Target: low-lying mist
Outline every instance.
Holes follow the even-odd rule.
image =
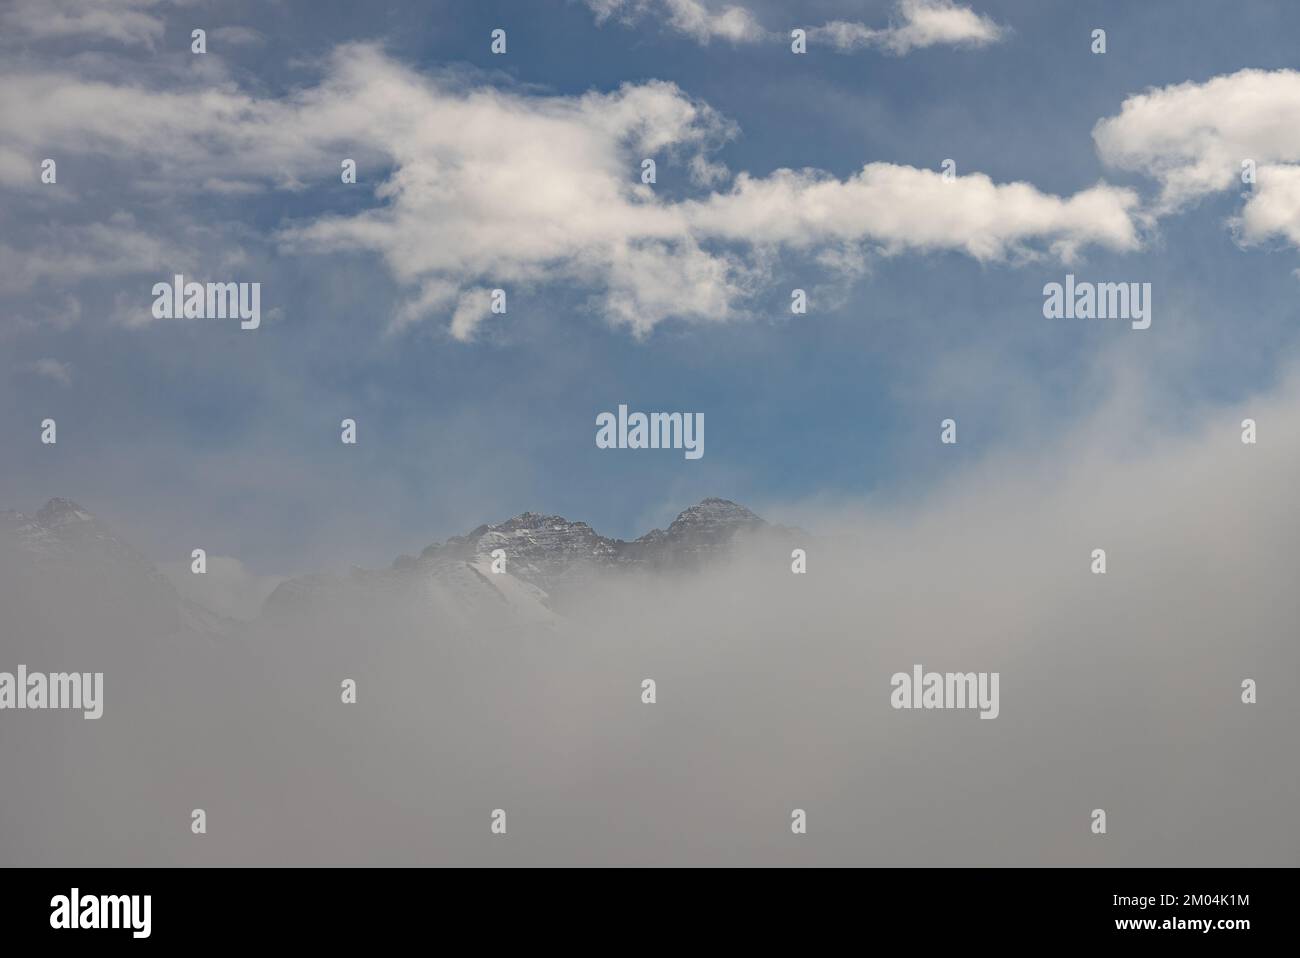
[[[249,864],[1300,865],[1300,745],[1297,543],[1300,526],[1300,401],[1291,385],[1246,411],[1219,411],[1198,431],[1116,449],[1085,429],[1035,453],[992,457],[904,507],[867,503],[791,513],[808,533],[806,574],[792,574],[789,542],[753,536],[729,559],[677,571],[598,577],[552,621],[431,616],[422,595],[401,593],[243,625],[230,637],[149,633],[125,595],[99,594],[92,609],[80,589],[12,568],[2,570],[10,600],[0,612],[0,669],[104,671],[104,718],[86,722],[79,712],[0,712],[0,864]],[[891,676],[919,664],[927,671],[1000,673],[999,715],[989,722],[976,711],[891,708]],[[1259,443],[1242,444],[1239,423],[1247,415],[1259,421]],[[807,835],[791,834],[791,811],[807,811]],[[190,833],[193,808],[206,810],[207,834]],[[491,833],[493,809],[506,810],[506,835]],[[1092,833],[1092,810],[1106,810],[1107,834]],[[1244,679],[1258,683],[1258,704],[1242,703]],[[341,702],[342,680],[356,680],[357,703]],[[1091,572],[1096,548],[1106,550],[1107,573]],[[655,680],[656,702],[642,703],[642,680]]]

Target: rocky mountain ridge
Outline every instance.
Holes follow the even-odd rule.
[[[552,622],[568,597],[601,574],[636,571],[689,572],[696,564],[728,553],[742,536],[788,534],[792,531],[771,524],[740,504],[715,496],[683,510],[669,525],[629,541],[600,535],[586,523],[530,511],[426,547],[418,557],[401,556],[387,569],[355,569],[347,575],[315,574],[282,582],[263,603],[262,617],[271,619],[392,603],[413,603],[411,613],[434,622],[504,624]],[[214,635],[235,624],[180,595],[158,568],[84,508],[68,499],[52,499],[34,515],[11,511],[0,512],[0,562],[9,572],[7,585],[19,592],[26,577],[65,577],[83,592],[92,583],[99,602],[106,598],[155,613],[151,620]]]
[[[267,600],[266,609],[274,614],[284,614],[293,607],[327,600],[343,591],[395,590],[413,576],[435,589],[449,586],[449,579],[462,580],[465,566],[483,575],[481,584],[492,590],[509,589],[508,603],[523,603],[531,618],[544,619],[599,574],[642,569],[650,571],[690,570],[695,563],[728,553],[740,537],[752,534],[788,534],[791,530],[770,524],[742,505],[713,496],[681,512],[667,529],[656,529],[632,541],[600,536],[588,523],[529,511],[496,524],[483,524],[466,534],[427,546],[418,557],[400,556],[387,571],[354,570],[348,578],[316,576],[284,582]],[[504,559],[505,574],[492,572],[496,558]]]
[[[210,636],[224,634],[234,623],[179,594],[164,574],[148,559],[87,510],[67,498],[53,498],[33,515],[11,510],[0,511],[0,629],[5,626],[4,609],[16,609],[37,602],[34,597],[53,588],[64,593],[67,606],[75,605],[74,597],[82,598],[89,614],[97,609],[112,619],[132,622],[134,627],[161,634],[184,630]],[[39,609],[25,609],[26,614],[40,619]]]

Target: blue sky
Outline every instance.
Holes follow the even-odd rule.
[[[883,29],[901,16],[894,3],[743,4],[772,39],[703,41],[672,26],[671,11],[652,1],[599,21],[588,3],[176,4],[141,1],[123,39],[28,18],[5,33],[3,126],[21,134],[0,159],[6,177],[0,295],[0,507],[33,510],[49,496],[70,496],[117,524],[159,561],[187,555],[196,542],[265,574],[347,563],[374,564],[527,509],[564,514],[612,535],[636,536],[709,494],[733,498],[774,517],[800,500],[912,497],[994,451],[1042,445],[1113,396],[1118,383],[1141,382],[1142,416],[1173,432],[1192,411],[1267,389],[1294,355],[1298,259],[1285,224],[1242,237],[1227,221],[1242,212],[1244,186],[1197,190],[1158,210],[1166,154],[1150,154],[1129,168],[1100,155],[1093,128],[1147,89],[1293,66],[1300,10],[1285,3],[970,3],[969,10],[1000,28],[996,41],[837,52],[824,43],[791,55],[787,31],[843,19]],[[886,250],[876,239],[760,250],[736,237],[701,241],[712,256],[735,258],[747,281],[725,320],[668,314],[640,334],[610,319],[605,266],[524,264],[524,254],[501,253],[528,278],[508,281],[509,313],[480,320],[468,339],[450,333],[453,299],[393,333],[389,326],[431,274],[398,276],[401,250],[459,242],[419,205],[381,250],[289,241],[290,232],[396,206],[383,184],[421,165],[423,112],[391,123],[393,143],[364,138],[305,149],[259,132],[242,141],[242,115],[187,127],[211,89],[273,109],[322,84],[336,48],[361,41],[376,51],[357,70],[397,69],[436,83],[434,98],[500,90],[518,112],[666,80],[677,87],[670,101],[712,108],[703,152],[729,171],[712,185],[690,179],[697,142],[659,151],[653,203],[700,203],[731,191],[740,172],[760,180],[805,167],[841,184],[870,164],[935,172],[951,156],[959,172],[1067,198],[1102,185],[1136,192],[1134,243],[1083,241],[1067,261],[1033,230],[985,259],[943,245]],[[152,285],[184,267],[208,279],[261,281],[263,328],[251,332],[221,321],[145,322]],[[594,416],[621,403],[633,409],[704,412],[706,455],[694,462],[675,452],[597,450]],[[1070,273],[1098,281],[1151,282],[1153,326],[1044,320],[1041,287]],[[141,105],[116,121],[134,131],[119,141],[78,121],[60,124],[59,109],[95,89]],[[1300,161],[1256,129],[1261,164]],[[37,109],[17,95],[29,81],[65,91]],[[339,183],[338,157],[360,156],[357,185]],[[48,415],[60,423],[57,447],[40,446],[38,423]],[[105,268],[100,227],[129,262]],[[58,185],[39,185],[39,161],[57,155]],[[790,315],[789,289],[809,289],[809,314]],[[524,156],[530,144],[503,130],[500,153]],[[958,420],[958,446],[939,445],[939,421]],[[194,157],[208,155],[230,175],[194,174]],[[358,420],[358,446],[338,442],[341,418]],[[208,54],[189,52],[190,29],[209,30]],[[508,29],[507,55],[488,52],[492,28]],[[1092,28],[1107,29],[1108,53],[1089,52]],[[821,257],[831,245],[855,267],[838,271]],[[1118,137],[1142,154],[1141,130],[1122,128]],[[174,121],[162,119],[169,94],[185,98]],[[300,105],[290,120],[312,125],[314,107]],[[640,155],[628,152],[627,181],[636,183]],[[38,268],[80,250],[88,261]],[[1260,198],[1286,214],[1286,196]],[[1288,76],[1269,73],[1267,95]],[[908,223],[938,214],[924,205]]]

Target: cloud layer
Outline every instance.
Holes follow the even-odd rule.
[[[7,578],[0,656],[36,668],[65,662],[105,671],[105,710],[92,735],[72,734],[57,715],[31,715],[0,738],[0,762],[20,769],[0,806],[0,859],[13,864],[573,864],[1289,866],[1300,860],[1293,813],[1300,786],[1294,545],[1300,522],[1300,382],[1293,378],[1233,409],[1204,409],[1186,433],[1170,434],[1164,408],[1141,393],[1122,393],[1094,422],[954,472],[951,482],[909,504],[875,502],[805,509],[807,574],[791,575],[788,545],[757,541],[734,562],[593,583],[559,624],[498,630],[487,608],[464,621],[431,617],[427,598],[385,590],[370,602],[341,601],[315,616],[269,621],[216,642],[142,631],[119,593],[110,610],[40,574]],[[890,676],[918,663],[931,670],[1000,673],[1000,717],[984,722],[971,711],[901,711],[890,708]],[[217,588],[241,602],[252,582],[235,562],[219,566]],[[218,842],[192,840],[186,815],[193,806],[207,809]],[[509,842],[490,835],[489,812],[508,809]],[[789,834],[791,808],[808,811],[808,835]],[[1258,419],[1259,444],[1241,444],[1238,422]],[[1109,834],[1091,834],[1089,811],[1107,810]],[[1089,572],[1092,549],[1107,549],[1107,574]],[[340,703],[342,679],[356,680],[357,704]],[[1241,702],[1241,682],[1258,682],[1258,703]],[[656,704],[641,703],[642,679],[657,682]]]
[[[359,190],[373,192],[375,203],[358,212],[323,212],[284,223],[275,238],[288,252],[378,255],[408,297],[385,326],[393,332],[430,318],[443,319],[456,339],[469,340],[488,316],[486,291],[562,283],[592,290],[593,304],[609,321],[643,335],[668,318],[714,323],[743,315],[753,297],[775,286],[770,253],[791,249],[823,255],[823,262],[859,262],[862,255],[954,249],[983,261],[1053,255],[1068,259],[1090,244],[1123,251],[1137,247],[1136,193],[1100,184],[1067,197],[1045,193],[1026,183],[999,184],[978,173],[949,178],[909,165],[871,163],[843,180],[814,169],[732,175],[710,156],[738,132],[732,123],[670,82],[650,81],[574,96],[539,95],[487,86],[454,75],[417,73],[373,45],[351,44],[335,49],[319,82],[280,99],[259,97],[226,83],[159,90],[51,72],[11,74],[0,94],[0,116],[23,115],[0,162],[30,178],[31,156],[94,153],[136,192],[202,191],[235,199],[269,189],[296,192],[338,183],[342,157],[359,163]],[[119,274],[132,265],[157,269],[167,250],[186,247],[173,236],[150,240],[123,217],[108,236],[103,226],[66,227],[69,274]],[[686,188],[686,196],[668,200],[639,178],[644,158],[656,159],[660,176]],[[36,254],[8,282],[29,283],[54,261]]]

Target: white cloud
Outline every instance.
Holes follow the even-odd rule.
[[[1188,82],[1155,89],[1125,99],[1119,115],[1098,121],[1092,135],[1102,158],[1112,166],[1153,176],[1161,185],[1158,213],[1170,213],[1211,194],[1230,190],[1251,191],[1240,216],[1233,221],[1244,243],[1256,243],[1276,235],[1300,246],[1300,127],[1293,120],[1300,112],[1300,71],[1246,69],[1201,83]],[[1246,159],[1255,163],[1257,181],[1253,190],[1242,182],[1242,169]]]
[[[995,22],[952,0],[897,0],[893,25],[875,29],[861,22],[837,20],[807,30],[811,39],[826,43],[839,52],[849,52],[867,47],[880,48],[899,56],[916,49],[938,45],[978,47],[998,42],[1006,31]],[[614,19],[630,24],[656,15],[663,24],[705,46],[717,38],[737,44],[783,39],[788,33],[764,30],[753,12],[739,4],[716,4],[698,0],[585,0],[599,23]]]
[[[408,96],[431,121],[415,131],[395,125],[378,136],[400,165],[380,191],[388,205],[358,215],[326,217],[286,230],[285,239],[294,246],[331,250],[369,248],[383,255],[399,280],[425,283],[420,294],[397,317],[401,327],[417,320],[422,308],[445,309],[455,295],[454,281],[495,286],[569,277],[605,288],[603,307],[611,320],[644,334],[670,315],[703,322],[730,319],[752,283],[738,259],[744,249],[767,245],[806,247],[848,241],[877,243],[884,251],[957,249],[983,260],[1027,254],[1039,246],[1067,258],[1089,242],[1127,250],[1138,244],[1131,213],[1138,203],[1133,192],[1099,185],[1066,199],[1042,193],[1026,183],[998,185],[978,174],[945,183],[936,172],[876,163],[844,181],[811,171],[781,170],[759,179],[742,173],[731,190],[685,201],[663,202],[635,179],[639,156],[658,149],[700,150],[731,131],[721,119],[670,84],[652,83],[574,98],[524,97],[492,90],[453,96],[409,74],[401,85],[385,85],[384,96],[401,103]],[[453,336],[468,339],[486,314],[470,301],[460,300],[454,313]],[[353,93],[362,103],[374,95],[363,82]]]
[[[1300,109],[1300,73],[1291,70],[1267,71],[1248,69],[1200,83],[1188,82],[1159,88],[1126,98],[1118,115],[1098,121],[1092,134],[1101,157],[1115,167],[1151,174],[1161,182],[1165,204],[1175,207],[1238,184],[1242,160],[1253,159],[1257,164],[1300,159],[1300,127],[1287,119]]]
[[[735,4],[722,7],[715,12],[698,0],[664,0],[669,16],[668,25],[705,45],[714,39],[721,39],[736,43],[758,42],[766,35],[752,14],[745,8]]]
[[[849,52],[866,47],[878,47],[899,56],[916,49],[939,45],[980,47],[999,41],[1006,31],[994,21],[950,0],[900,0],[896,8],[896,23],[886,28],[875,29],[860,22],[837,20],[809,30],[810,39],[825,42],[840,52]]]
[[[594,11],[598,24],[614,17],[628,23],[648,15],[657,15],[670,28],[705,46],[717,38],[737,44],[759,42],[768,36],[749,9],[737,4],[712,6],[700,0],[587,0],[587,4]]]
[[[69,38],[98,38],[112,40],[126,45],[153,48],[164,34],[164,23],[152,10],[169,0],[10,0],[6,10],[0,14],[0,33],[13,37],[41,40]]]
[[[1300,165],[1273,165],[1259,168],[1257,172],[1257,181],[1239,216],[1233,222],[1242,241],[1247,244],[1256,244],[1276,236],[1281,237],[1294,246],[1300,247]]]
[[[115,83],[52,71],[0,73],[0,116],[5,123],[8,152],[28,156],[47,156],[56,149],[76,150],[108,157],[129,158],[137,183],[149,177],[157,189],[172,185],[173,180],[191,181],[197,177],[229,182],[238,174],[279,185],[292,185],[283,171],[300,168],[305,154],[320,147],[320,138],[300,123],[311,111],[330,137],[340,134],[338,118],[308,103],[259,99],[241,93],[228,84],[157,90],[138,85]],[[297,142],[276,142],[278,128],[287,140],[291,133]],[[332,104],[340,110],[345,106],[336,99]]]
[[[432,317],[449,322],[454,338],[471,339],[487,315],[473,291],[564,282],[589,288],[609,320],[644,335],[666,318],[715,323],[743,314],[747,297],[773,282],[771,253],[793,248],[860,263],[861,252],[957,250],[983,261],[1050,254],[1068,259],[1090,243],[1124,251],[1138,246],[1135,193],[1101,184],[1067,197],[1044,193],[1027,183],[998,184],[975,172],[946,183],[936,171],[875,162],[843,180],[812,169],[731,177],[706,156],[736,132],[734,125],[669,82],[651,81],[578,96],[544,96],[467,84],[461,79],[420,74],[365,44],[337,49],[320,83],[275,101],[246,94],[229,85],[157,90],[85,80],[62,73],[10,76],[0,87],[0,112],[17,150],[52,148],[92,151],[118,161],[124,188],[181,195],[206,186],[236,198],[240,187],[294,189],[337,180],[340,155],[358,158],[361,189],[372,189],[379,202],[357,213],[321,215],[284,225],[277,238],[289,250],[326,253],[373,252],[412,296],[385,325],[395,332]],[[174,259],[163,239],[125,233],[130,242],[69,232],[70,241],[6,270],[5,282],[162,264]],[[640,160],[657,156],[661,175],[677,175],[694,188],[685,199],[665,200],[639,180]]]
[[[1134,216],[1139,201],[1135,192],[1101,184],[1066,198],[1044,193],[1027,183],[998,184],[978,172],[944,182],[940,172],[886,163],[872,163],[844,181],[813,171],[779,170],[762,179],[740,174],[730,192],[687,204],[690,220],[702,233],[738,241],[746,239],[806,248],[841,241],[870,241],[889,253],[905,250],[959,250],[981,261],[1033,254],[1035,245],[1043,245],[1065,260],[1073,257],[1083,245],[1097,244],[1120,250],[1137,248],[1138,236]]]
[[[483,288],[474,288],[461,293],[451,320],[450,329],[452,337],[462,341],[467,341],[473,338],[476,328],[489,315],[490,305],[490,291]]]

